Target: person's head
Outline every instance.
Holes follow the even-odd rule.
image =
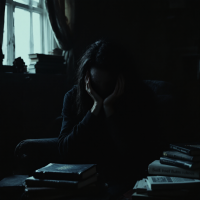
[[[114,91],[119,75],[122,74],[124,78],[125,82],[125,94],[128,89],[128,85],[130,85],[130,73],[134,73],[131,76],[134,80],[136,76],[135,71],[135,67],[132,61],[131,54],[119,44],[115,42],[113,42],[106,40],[99,40],[92,44],[91,44],[81,58],[78,64],[78,69],[76,75],[77,86],[78,86],[77,90],[76,103],[78,107],[78,113],[81,113],[81,110],[88,109],[93,106],[93,101],[85,89],[85,78],[87,70],[91,78],[91,85],[94,90],[99,95],[104,99],[108,96]]]

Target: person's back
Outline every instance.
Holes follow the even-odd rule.
[[[113,55],[115,45],[102,41],[98,41],[91,46],[82,57],[77,74],[77,84],[69,91],[65,94],[62,113],[63,121],[59,137],[58,148],[60,153],[67,163],[96,163],[98,172],[106,182],[113,181],[133,184],[134,178],[137,174],[142,172],[148,166],[144,166],[146,153],[144,149],[147,147],[145,141],[150,142],[153,136],[149,134],[157,130],[152,125],[153,113],[155,106],[155,98],[154,94],[143,82],[138,79],[130,80],[128,76],[127,67],[119,65],[128,63],[122,59],[116,61],[114,58],[119,55]],[[132,90],[130,84],[131,80],[136,84]],[[146,149],[150,154],[150,149]]]

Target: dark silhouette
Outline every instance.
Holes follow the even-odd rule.
[[[108,40],[99,40],[91,45],[86,51],[82,57],[79,62],[79,67],[77,71],[76,76],[77,92],[76,99],[77,117],[83,117],[86,113],[93,105],[93,100],[88,94],[85,88],[85,83],[84,79],[87,71],[91,71],[91,68],[107,72],[109,78],[105,79],[107,77],[97,77],[101,80],[100,84],[94,82],[96,81],[91,79],[91,86],[98,94],[104,98],[106,97],[114,91],[117,80],[118,75],[122,73],[126,82],[124,90],[124,95],[129,95],[131,98],[135,84],[141,79],[139,75],[135,66],[133,55],[126,49],[122,45],[112,41]],[[98,86],[101,84],[103,86],[102,90]],[[104,95],[102,91],[105,91]]]
[[[132,187],[135,182],[134,177],[146,169],[149,162],[146,150],[149,154],[153,153],[148,147],[146,143],[150,143],[153,138],[153,133],[156,133],[155,127],[151,121],[156,119],[154,115],[155,99],[155,95],[142,81],[136,69],[133,56],[119,44],[111,41],[103,40],[99,40],[91,45],[86,51],[80,60],[76,77],[78,82],[72,89],[65,94],[62,113],[63,119],[61,130],[58,140],[58,147],[60,155],[63,157],[66,163],[96,163],[98,172],[108,184],[111,181],[122,183],[122,188],[127,184]]]

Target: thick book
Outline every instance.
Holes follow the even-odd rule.
[[[169,148],[170,146],[170,150],[171,149],[187,154],[192,156],[195,155],[200,155],[200,148],[197,148],[200,146],[197,144],[192,144],[184,143],[181,143],[177,144],[170,144]]]
[[[34,174],[33,175],[35,178],[44,179],[66,180],[74,180],[76,181],[86,179],[91,176],[97,173],[97,165],[95,164],[65,164],[53,163],[49,163],[49,164],[39,169],[35,170]]]
[[[195,162],[200,162],[200,156],[195,156],[187,155],[187,154],[176,151],[170,150],[172,151],[163,151],[163,156],[177,159],[190,161]]]
[[[148,179],[144,178],[141,180],[137,181],[133,189],[133,192],[137,192],[139,194],[146,194],[152,196],[167,196],[171,197],[175,196],[179,197],[177,196],[182,196],[182,197],[189,194],[192,191],[188,189],[179,189],[163,190],[151,190],[148,184],[147,185],[147,180]]]
[[[195,162],[187,161],[180,160],[172,158],[164,157],[160,157],[160,163],[162,164],[171,165],[179,167],[186,169],[196,169],[200,168],[200,162],[196,162],[195,164]]]
[[[187,178],[179,177],[161,176],[147,176],[147,181],[146,179],[147,184],[151,191],[152,190],[158,190],[181,189],[198,189],[200,186],[200,180],[196,179]]]
[[[198,169],[194,170],[181,168],[176,166],[168,165],[160,163],[160,160],[156,160],[154,161],[148,165],[148,172],[149,174],[160,175],[174,176],[181,177],[185,177],[199,179],[200,177],[200,169]]]
[[[7,194],[9,192],[20,191],[18,190],[23,191],[25,187],[25,181],[27,177],[28,179],[28,175],[13,175],[2,179],[0,182],[0,194],[5,194],[3,193]]]
[[[41,54],[35,53],[37,54],[29,54],[29,58],[32,59],[37,59],[42,60],[46,59],[44,60],[48,59],[46,60],[50,59],[55,60],[55,59],[60,60],[58,59],[63,60],[64,60],[64,56],[53,55],[45,54]]]
[[[56,179],[58,180],[52,179],[39,179],[32,176],[27,178],[25,181],[25,183],[27,186],[28,187],[52,187],[56,188],[73,189],[79,189],[84,187],[90,184],[97,182],[98,178],[98,173],[94,175],[89,177],[89,178],[77,181],[73,180],[62,180]]]
[[[60,194],[65,195],[69,197],[70,196],[86,196],[97,195],[105,189],[106,187],[105,182],[104,185],[104,189],[102,185],[96,183],[92,183],[94,184],[91,184],[78,190],[66,189],[61,188],[47,187],[29,187],[25,186],[25,192],[30,198],[30,196],[33,197],[49,196],[56,195]]]

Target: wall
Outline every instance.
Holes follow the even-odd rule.
[[[145,0],[100,0],[85,0],[83,1],[75,1],[76,14],[75,20],[74,35],[76,43],[74,50],[75,62],[78,61],[88,45],[100,37],[105,36],[116,39],[132,51],[138,68],[142,75],[143,79],[158,80],[165,80],[173,83],[177,91],[178,97],[180,101],[180,109],[184,110],[191,116],[195,118],[199,117],[199,81],[197,78],[197,72],[199,51],[200,19],[200,8],[199,1],[195,0],[190,1],[188,0],[171,0],[153,0],[149,1]],[[192,56],[194,57],[186,63],[185,58]]]

